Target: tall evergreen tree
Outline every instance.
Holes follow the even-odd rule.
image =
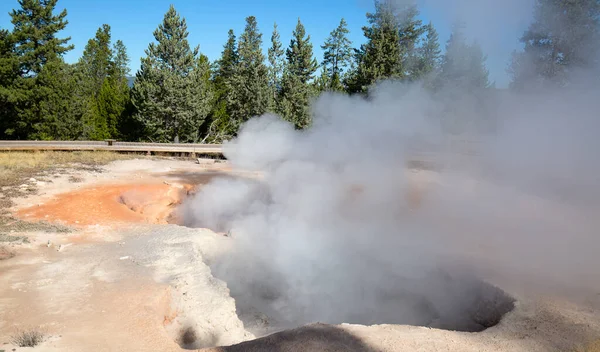
[[[57,33],[64,29],[68,23],[66,9],[57,15],[53,14],[58,0],[18,0],[20,8],[14,10],[10,13],[11,21],[14,26],[12,37],[15,43],[14,52],[18,61],[19,75],[13,87],[13,97],[15,104],[15,111],[18,117],[10,131],[15,138],[73,138],[78,121],[67,121],[68,116],[67,112],[69,97],[69,74],[67,65],[63,61],[62,55],[74,47],[67,44],[70,38],[59,39]],[[69,129],[62,128],[70,125]]]
[[[233,77],[239,63],[239,56],[237,50],[237,41],[233,29],[228,30],[228,39],[223,49],[220,59],[216,61],[211,81],[214,93],[214,98],[210,115],[210,120],[206,130],[205,140],[209,142],[218,143],[230,139],[234,136],[238,126],[232,122],[231,115],[231,108],[227,103],[232,82]]]
[[[89,40],[78,63],[78,68],[82,71],[81,79],[78,90],[81,99],[87,101],[87,106],[82,113],[84,124],[84,135],[86,139],[103,139],[109,137],[109,129],[107,117],[107,111],[99,106],[99,98],[102,90],[103,95],[102,99],[107,100],[111,98],[106,95],[110,94],[110,87],[106,80],[113,69],[110,26],[105,24],[97,30],[95,37]]]
[[[425,26],[425,35],[420,46],[416,50],[416,64],[412,67],[411,76],[413,80],[425,78],[426,80],[430,80],[434,77],[430,77],[431,74],[438,70],[440,64],[441,52],[438,34],[431,22]]]
[[[113,48],[114,55],[113,59],[115,70],[117,70],[116,74],[121,77],[127,78],[130,73],[129,63],[130,65],[130,59],[127,53],[127,50],[124,44],[121,40],[117,40]]]
[[[579,70],[587,70],[591,68],[597,68],[599,64],[598,59],[600,52],[600,0],[572,0],[568,1],[550,0],[537,0],[535,5],[534,20],[521,38],[521,42],[525,45],[523,52],[515,53],[509,72],[512,76],[512,88],[536,87],[549,84],[561,86],[569,82],[571,72]]]
[[[202,88],[197,91],[198,95],[193,98],[201,103],[201,112],[205,119],[210,113],[214,99],[214,87],[211,81],[211,64],[209,59],[205,54],[200,54],[195,62],[195,66],[192,72],[191,77],[194,86]],[[195,142],[200,142],[202,137],[205,132],[202,123],[196,124],[189,124],[187,130],[184,130],[185,134],[189,136],[188,140]]]
[[[483,117],[487,115],[484,111],[485,107],[483,103],[487,89],[490,85],[488,77],[488,72],[485,66],[485,57],[480,46],[476,43],[468,43],[463,31],[462,24],[456,24],[446,46],[446,50],[442,60],[440,71],[434,82],[434,89],[444,107],[442,125],[445,131],[452,134],[463,134],[478,133],[488,122]]]
[[[279,112],[280,110],[280,97],[282,86],[282,78],[285,65],[284,60],[284,52],[277,26],[275,22],[271,40],[271,46],[268,50],[269,72],[269,83],[272,93],[271,110]]]
[[[313,46],[310,42],[310,35],[306,35],[306,31],[304,26],[298,18],[297,26],[292,34],[290,45],[286,51],[287,65],[287,69],[290,74],[296,76],[304,84],[308,83],[313,78],[318,66],[317,60],[313,56]]]
[[[287,60],[283,80],[281,110],[283,117],[294,124],[298,128],[305,128],[309,126],[311,121],[310,114],[310,99],[314,91],[310,84],[319,65],[313,55],[313,47],[310,41],[310,35],[306,35],[306,31],[302,22],[298,19],[289,47],[286,51],[286,56]]]
[[[0,29],[0,118],[0,138],[11,138],[15,122],[16,114],[14,103],[14,92],[13,92],[15,81],[19,76],[19,63],[15,51],[15,44],[12,35],[8,30]]]
[[[403,77],[403,63],[399,22],[395,12],[396,8],[392,0],[375,0],[375,13],[366,13],[369,25],[362,28],[367,41],[356,51],[355,56],[357,62],[357,66],[352,76],[348,77],[347,83],[349,92],[353,93],[358,92],[366,92],[369,86],[381,79],[394,78],[399,78]]]
[[[313,83],[313,88],[317,95],[318,94],[328,91],[337,90],[331,88],[331,78],[328,71],[325,66],[321,66],[321,71],[318,77],[316,77]],[[341,86],[341,81],[340,84]]]
[[[324,45],[320,46],[324,51],[324,58],[322,63],[329,77],[327,87],[327,89],[339,91],[343,90],[342,77],[344,71],[350,64],[352,57],[352,43],[347,36],[349,32],[346,21],[342,18],[339,25],[335,30],[331,32]]]
[[[12,10],[10,14],[11,18],[11,22],[14,26],[13,35],[16,42],[16,46],[15,50],[20,59],[20,68],[23,76],[32,76],[40,73],[44,65],[50,60],[60,57],[67,52],[73,49],[73,45],[67,45],[70,37],[62,39],[57,38],[56,34],[65,28],[68,23],[66,19],[67,13],[66,9],[56,16],[54,12],[58,0],[19,0],[18,2],[21,8]]]
[[[82,64],[84,72],[90,80],[92,92],[93,94],[98,92],[112,69],[112,62],[113,52],[111,46],[111,29],[109,25],[105,24],[98,29],[94,38],[89,40],[84,50],[83,57],[79,60]]]
[[[419,58],[417,45],[422,35],[426,32],[427,27],[422,25],[422,21],[418,19],[419,12],[416,5],[410,4],[396,10],[399,18],[400,39],[399,40],[401,48],[402,62],[402,77],[411,80],[416,80],[420,77],[413,75],[415,72],[415,67],[419,65]]]
[[[196,141],[199,137],[196,132],[210,111],[210,100],[205,99],[208,88],[203,84],[203,80],[199,79],[201,69],[198,58],[199,47],[192,50],[187,39],[188,35],[186,20],[180,16],[172,5],[164,16],[163,21],[154,32],[154,36],[157,43],[151,43],[146,51],[147,56],[143,58],[132,91],[132,101],[136,110],[136,118],[144,126],[146,135],[152,140],[165,142],[169,141],[182,142]]]
[[[480,46],[476,43],[469,44],[464,34],[462,24],[456,24],[446,46],[446,50],[442,60],[440,72],[438,79],[437,87],[443,87],[457,89],[470,92],[489,87],[489,73],[485,65],[486,58]]]
[[[264,114],[268,109],[271,96],[268,81],[268,69],[265,63],[265,59],[261,49],[262,41],[262,34],[259,32],[256,19],[253,15],[246,19],[246,26],[244,32],[240,37],[238,48],[239,62],[236,68],[235,73],[229,83],[229,87],[230,93],[228,97],[228,104],[232,109],[231,114],[234,124],[238,126],[250,118]]]
[[[127,78],[129,60],[125,46],[120,40],[112,47],[110,25],[105,24],[97,30],[95,37],[89,40],[85,48],[84,52],[77,65],[79,71],[78,82],[75,99],[82,108],[80,112],[84,123],[83,137],[87,139],[100,139],[121,137],[119,129],[123,124],[121,120],[125,118],[124,114],[129,101],[129,90]]]
[[[238,56],[236,37],[233,30],[231,28],[228,32],[228,38],[227,42],[224,47],[221,58],[218,62],[219,72],[218,76],[223,79],[228,79],[232,77],[239,62],[239,54]]]
[[[102,118],[106,120],[107,130],[107,137],[116,138],[126,137],[127,133],[126,120],[130,112],[130,90],[127,76],[130,72],[129,65],[130,60],[125,45],[121,40],[117,40],[113,47],[113,55],[111,59],[107,78],[104,82],[98,97],[98,109]]]

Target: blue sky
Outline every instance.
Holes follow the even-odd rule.
[[[189,39],[192,45],[200,45],[200,50],[212,60],[217,59],[227,38],[227,31],[232,27],[238,36],[243,31],[246,16],[255,15],[263,35],[264,51],[269,47],[273,23],[277,21],[284,46],[288,45],[291,34],[299,16],[311,37],[317,58],[321,61],[322,53],[320,46],[343,17],[348,23],[351,32],[350,36],[356,46],[363,42],[361,27],[366,23],[365,13],[372,9],[372,0],[304,0],[300,1],[268,0],[253,1],[247,0],[212,1],[200,0],[105,0],[101,1],[81,0],[58,0],[58,9],[67,8],[69,24],[61,36],[70,36],[76,48],[65,56],[66,62],[75,62],[82,53],[86,43],[104,22],[112,27],[113,40],[120,39],[124,41],[131,59],[132,75],[139,67],[140,58],[150,42],[154,40],[152,33],[161,21],[170,4],[174,4],[179,13],[186,18],[190,35]],[[481,41],[487,54],[491,80],[501,87],[507,84],[505,69],[511,51],[518,47],[518,39],[527,21],[506,28],[497,20],[498,29],[494,35],[487,35]],[[448,16],[448,10],[440,0],[420,0],[421,4],[421,18],[425,21],[432,21],[439,33],[442,46],[448,37],[452,21]],[[12,28],[9,12],[18,6],[17,0],[1,0],[0,5],[0,28]],[[487,26],[497,18],[486,18],[478,12],[477,19]],[[494,17],[499,10],[488,7],[489,16]],[[472,33],[482,33],[477,28]],[[483,3],[487,0],[477,0]]]

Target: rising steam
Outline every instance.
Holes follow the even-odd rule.
[[[450,113],[446,105],[417,84],[382,83],[376,87],[368,99],[335,94],[323,94],[313,105],[314,124],[309,130],[299,131],[273,114],[252,119],[243,126],[237,139],[226,145],[225,154],[235,168],[262,172],[259,179],[219,178],[210,183],[184,205],[184,217],[188,226],[199,226],[230,233],[235,248],[212,265],[215,275],[227,281],[239,307],[262,312],[284,326],[313,322],[404,323],[476,330],[487,325],[474,317],[471,309],[482,296],[499,296],[471,279],[471,275],[491,275],[530,282],[530,288],[584,288],[600,267],[598,206],[600,193],[599,130],[600,90],[588,82],[565,89],[518,95],[494,90],[481,106],[468,106],[472,100],[461,101],[460,116],[453,116],[469,134],[449,136],[444,127]],[[434,158],[437,170],[416,172],[407,168],[412,159]],[[470,155],[453,140],[469,139],[477,155]],[[472,121],[487,121],[482,126]]]

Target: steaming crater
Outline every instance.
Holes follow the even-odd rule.
[[[347,323],[365,325],[394,324],[420,326],[456,331],[479,332],[498,324],[506,313],[513,309],[515,300],[501,289],[475,277],[463,274],[455,275],[443,270],[433,270],[419,277],[402,277],[388,272],[389,280],[383,285],[377,285],[382,273],[373,273],[379,278],[371,283],[368,277],[357,280],[353,286],[309,287],[303,292],[290,292],[285,280],[277,278],[275,272],[266,268],[259,277],[254,269],[248,269],[246,280],[240,280],[244,275],[244,269],[237,267],[235,275],[229,271],[230,267],[218,262],[212,264],[213,275],[227,282],[231,296],[235,299],[237,312],[246,329],[258,336],[262,336],[278,331],[316,322],[332,324]]]
[[[230,250],[209,262],[213,275],[226,283],[236,303],[237,313],[247,330],[258,336],[317,322],[332,324],[344,323],[366,325],[391,324],[422,326],[456,331],[479,332],[495,325],[514,307],[514,299],[500,289],[470,274],[470,270],[455,267],[451,257],[442,259],[444,250],[437,250],[442,244],[432,244],[436,236],[414,230],[415,225],[406,215],[401,222],[388,204],[378,211],[371,207],[381,203],[357,202],[358,214],[368,215],[364,223],[331,208],[324,216],[300,217],[294,204],[279,204],[264,182],[216,179],[183,204],[181,216],[189,227],[207,227],[219,232],[229,234]],[[411,197],[395,197],[403,206],[397,208],[407,213]]]

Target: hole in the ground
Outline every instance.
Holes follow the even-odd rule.
[[[469,275],[453,275],[444,271],[436,270],[419,277],[402,277],[389,274],[389,281],[382,285],[380,273],[375,274],[376,280],[354,280],[352,286],[342,280],[344,285],[337,286],[334,281],[327,287],[318,287],[323,284],[320,280],[312,287],[294,286],[288,281],[279,279],[266,268],[260,278],[255,273],[245,279],[243,269],[234,274],[225,270],[217,264],[212,266],[214,274],[228,283],[232,296],[236,301],[237,313],[247,329],[258,336],[315,322],[334,324],[346,323],[363,325],[396,324],[422,326],[448,330],[471,332],[480,332],[499,323],[503,316],[514,308],[514,299],[499,288]]]
[[[346,323],[367,325],[394,324],[421,326],[467,332],[479,332],[495,325],[514,307],[514,299],[500,289],[472,275],[464,268],[455,268],[449,254],[444,256],[439,244],[431,244],[426,232],[394,232],[400,227],[421,226],[410,221],[398,223],[397,212],[404,210],[403,203],[380,216],[367,206],[357,208],[370,218],[358,221],[347,214],[328,208],[296,213],[293,209],[307,204],[277,203],[276,196],[260,181],[237,182],[219,178],[184,205],[182,214],[185,226],[207,227],[220,232],[231,230],[231,250],[213,259],[209,264],[213,275],[226,283],[236,303],[237,313],[247,330],[259,336],[316,322],[334,324]],[[418,207],[419,199],[416,195],[414,204]]]
[[[191,349],[195,348],[194,346],[197,340],[197,335],[195,331],[192,327],[188,327],[184,329],[182,329],[179,341],[179,344],[182,348],[187,349]]]

